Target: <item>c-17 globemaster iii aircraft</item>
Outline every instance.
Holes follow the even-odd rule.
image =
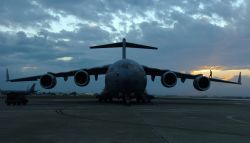
[[[146,93],[147,75],[151,76],[153,82],[156,76],[160,76],[162,85],[168,88],[174,87],[177,83],[177,79],[180,78],[183,83],[184,83],[186,79],[192,79],[194,88],[200,91],[205,91],[209,89],[211,81],[218,82],[228,83],[233,84],[241,84],[241,72],[238,78],[238,82],[227,81],[222,79],[210,78],[206,77],[201,74],[195,75],[183,73],[178,72],[167,69],[159,69],[141,65],[134,61],[126,58],[126,48],[156,49],[158,48],[149,46],[126,42],[125,37],[122,42],[108,44],[89,47],[92,49],[99,48],[113,48],[122,47],[122,59],[117,61],[114,63],[109,65],[105,65],[101,67],[85,68],[63,72],[55,73],[49,72],[43,75],[33,76],[15,79],[7,80],[11,82],[30,81],[34,81],[39,80],[42,87],[46,89],[50,89],[56,86],[57,81],[56,77],[62,77],[66,82],[68,79],[68,77],[73,76],[75,84],[79,86],[85,86],[89,83],[91,75],[95,76],[95,80],[98,80],[98,75],[105,74],[105,86],[102,93],[98,97],[100,101],[104,100],[105,101],[109,100],[110,101],[114,98],[121,98],[126,103],[130,103],[131,99],[135,98],[137,102],[150,102],[150,97]]]

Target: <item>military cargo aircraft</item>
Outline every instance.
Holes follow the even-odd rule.
[[[102,67],[84,68],[63,72],[55,73],[51,72],[41,75],[27,77],[14,79],[8,79],[8,81],[13,82],[30,81],[34,81],[39,80],[42,87],[46,89],[50,89],[56,86],[58,77],[62,77],[66,82],[68,79],[68,77],[73,76],[75,84],[82,87],[88,85],[90,80],[90,76],[94,76],[96,81],[98,79],[98,75],[105,75],[105,86],[102,92],[98,97],[100,101],[112,101],[113,98],[118,98],[122,99],[126,103],[130,103],[132,99],[136,99],[137,102],[149,102],[151,98],[145,93],[146,89],[147,79],[147,75],[151,76],[152,81],[154,81],[156,76],[160,76],[162,85],[168,88],[174,87],[177,83],[178,78],[184,83],[187,78],[193,80],[193,85],[195,89],[201,91],[205,91],[209,89],[212,80],[214,82],[219,82],[233,84],[241,84],[241,72],[239,75],[237,82],[230,81],[209,77],[204,76],[201,74],[196,75],[183,73],[167,69],[161,69],[149,67],[150,66],[141,65],[133,60],[126,58],[126,48],[132,48],[151,49],[155,50],[158,48],[145,45],[138,44],[126,42],[125,37],[121,42],[102,45],[94,46],[90,47],[91,49],[104,48],[117,48],[122,47],[122,59],[117,61],[112,64],[101,66]]]

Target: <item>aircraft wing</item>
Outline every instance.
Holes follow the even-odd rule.
[[[106,65],[101,67],[97,67],[82,69],[75,70],[64,72],[60,72],[56,73],[48,72],[51,74],[55,76],[56,77],[62,77],[66,78],[70,76],[74,76],[76,72],[81,71],[79,70],[83,70],[85,71],[90,75],[94,75],[105,74],[107,72],[109,65]],[[8,79],[10,77],[7,77],[7,82],[8,81],[13,82],[30,81],[35,81],[41,78],[44,75],[36,75],[38,76],[33,76],[21,78],[13,79]],[[8,76],[8,73],[7,74]]]
[[[175,73],[176,74],[178,78],[193,79],[201,75],[196,75],[188,74],[177,72],[171,70],[165,69],[151,68],[152,67],[143,66],[144,69],[147,75],[157,76],[161,76],[162,75],[166,72],[170,71]]]
[[[202,76],[202,74],[198,74],[196,75],[184,73],[177,72],[170,70],[166,69],[150,68],[152,67],[143,66],[144,69],[147,75],[156,76],[161,76],[166,72],[170,71],[175,73],[177,77],[181,79],[183,83],[186,79],[194,79],[199,76]],[[234,84],[241,84],[241,73],[240,73],[238,78],[238,82],[229,81],[215,78],[210,78],[209,77],[210,81],[217,82],[227,83]]]

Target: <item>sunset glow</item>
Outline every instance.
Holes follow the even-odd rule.
[[[211,68],[210,68],[211,66],[203,66],[198,69],[193,70],[192,69],[191,74],[203,74],[203,75],[208,77],[210,74],[210,69],[212,70],[212,75],[214,78],[218,78],[226,80],[234,80],[236,76],[237,78],[239,74],[240,71],[242,75],[242,76],[246,76],[250,77],[250,69],[246,68],[241,68],[237,69],[231,68],[233,69],[226,68],[222,66],[214,66]]]

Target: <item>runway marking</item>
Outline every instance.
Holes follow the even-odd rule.
[[[158,136],[161,141],[161,142],[165,143],[169,143],[168,139],[165,138],[159,131],[160,130],[156,130],[158,129],[153,125],[147,122],[144,117],[142,117],[140,113],[136,112],[133,111],[134,115],[138,117],[139,119],[143,121],[143,123],[149,127],[151,129],[152,133],[153,133],[157,136]],[[147,109],[146,107],[145,109]]]
[[[239,122],[238,123],[250,125],[250,122],[245,121],[234,118],[234,116],[233,116],[229,115],[231,116],[226,116],[226,118],[235,122]]]
[[[195,109],[197,110],[191,109],[177,109],[175,108],[171,109],[157,110],[153,109],[149,109],[145,108],[147,109],[135,109],[138,111],[145,112],[149,112],[162,113],[171,112],[175,113],[190,112],[199,112],[200,110]]]
[[[61,109],[59,109],[55,111],[58,115],[59,114],[63,115],[64,114]]]
[[[149,108],[140,108],[142,109],[137,109],[135,110],[142,111],[153,111],[153,109]]]
[[[126,125],[124,124],[135,126],[144,126],[142,127],[148,126],[152,129],[153,133],[161,138],[162,142],[169,143],[167,139],[159,132],[158,128],[165,128],[177,130],[193,132],[198,132],[198,133],[202,132],[203,133],[218,134],[229,135],[240,136],[249,137],[249,133],[245,133],[229,132],[222,130],[217,130],[201,129],[197,129],[190,127],[184,127],[180,126],[172,125],[167,124],[163,125],[155,123],[147,122],[144,117],[141,118],[145,121],[144,122],[140,122],[126,121],[116,120],[101,118],[86,116],[83,115],[71,114],[64,111],[66,110],[58,108],[60,109],[58,109],[54,110],[58,115],[68,117],[73,118],[90,121],[95,121],[109,123],[115,124],[113,123],[119,124]],[[134,113],[137,114],[137,117],[139,113]],[[69,109],[68,111],[70,111]]]

